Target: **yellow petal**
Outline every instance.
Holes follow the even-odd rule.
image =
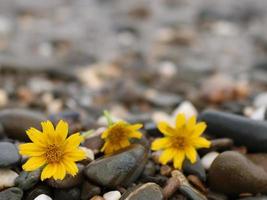
[[[54,127],[51,121],[48,120],[44,122],[41,122],[42,130],[43,128],[43,133],[50,135],[53,135],[55,130],[54,131]]]
[[[109,128],[107,129],[101,134],[101,138],[104,139],[108,137],[109,133]]]
[[[65,140],[65,144],[66,150],[78,147],[80,144],[84,139],[84,137],[83,137],[78,133],[74,134],[73,134],[70,136]]]
[[[33,157],[29,158],[27,162],[22,166],[23,170],[28,171],[33,171],[44,165],[46,162],[46,161],[45,157],[39,156],[41,157]]]
[[[78,161],[82,160],[86,158],[86,155],[84,151],[80,149],[78,149],[65,153],[64,157],[68,158],[74,161]]]
[[[186,156],[190,161],[191,163],[195,163],[197,159],[197,153],[194,147],[190,146],[189,146],[185,148],[185,152]]]
[[[140,132],[136,132],[138,131],[129,133],[128,137],[129,136],[131,138],[135,138],[139,139],[142,138],[142,133]]]
[[[180,129],[184,124],[185,126],[186,120],[185,115],[181,113],[177,115],[176,118],[176,129]]]
[[[68,125],[65,121],[61,120],[60,120],[56,127],[56,132],[60,141],[64,141],[66,138],[68,134]]]
[[[164,165],[166,164],[174,158],[176,151],[174,149],[170,148],[169,148],[165,150],[164,150],[162,154],[161,154],[159,159],[160,163],[164,164]]]
[[[197,148],[209,148],[211,144],[212,143],[208,140],[202,137],[200,137],[193,139],[193,143],[192,141],[194,147]]]
[[[109,143],[111,142],[105,142],[104,146],[102,147],[101,151],[105,153],[106,155],[109,154],[113,153],[114,150],[113,149],[111,144]]]
[[[143,127],[143,125],[141,124],[132,124],[134,125],[129,125],[131,126],[127,127],[134,131],[136,131]]]
[[[205,122],[201,122],[199,123],[195,126],[193,135],[195,136],[199,136],[204,132],[207,127],[206,123]]]
[[[73,161],[69,159],[63,159],[62,161],[64,165],[67,172],[68,173],[72,175],[73,176],[77,174],[78,172],[78,168],[74,161]]]
[[[33,128],[28,129],[26,132],[31,141],[35,143],[40,146],[45,147],[47,143],[46,139],[45,138],[43,133],[36,129],[32,127]]]
[[[57,165],[57,169],[53,176],[55,180],[63,180],[66,175],[66,170],[64,165],[62,165],[64,164],[60,162],[60,163],[55,164]]]
[[[185,153],[182,151],[176,151],[176,153],[174,157],[174,167],[177,169],[181,169],[182,167],[183,162],[185,158]]]
[[[124,148],[130,145],[130,143],[128,139],[124,139],[120,141],[120,148]]]
[[[43,170],[41,174],[41,179],[42,181],[53,176],[57,170],[57,165],[55,164],[47,164]]]
[[[186,125],[187,130],[189,131],[193,130],[196,124],[196,117],[194,116],[192,116],[188,121]]]
[[[169,136],[175,135],[176,133],[175,129],[170,126],[165,122],[162,122],[158,123],[158,128],[164,135]]]
[[[170,145],[170,139],[167,137],[163,137],[165,138],[162,138],[154,140],[151,146],[151,149],[154,150],[160,150],[166,148],[168,148]]]
[[[21,155],[30,156],[40,156],[44,154],[45,152],[45,148],[42,147],[34,143],[26,143],[24,144],[20,144],[19,147],[19,152]]]

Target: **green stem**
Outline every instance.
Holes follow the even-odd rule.
[[[93,128],[92,130],[88,130],[88,131],[82,133],[82,136],[85,138],[89,137],[94,131]]]
[[[103,112],[108,124],[108,126],[110,126],[114,123],[113,122],[112,118],[110,114],[107,110],[103,110],[105,111]]]

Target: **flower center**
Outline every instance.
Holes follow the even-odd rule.
[[[63,155],[63,152],[62,151],[57,145],[53,144],[49,146],[48,146],[45,154],[47,162],[49,163],[53,163],[58,162],[62,159]]]
[[[186,139],[183,137],[175,137],[174,136],[173,141],[172,143],[173,147],[180,149],[184,149],[186,145]]]
[[[110,130],[110,134],[109,139],[114,142],[116,142],[122,139],[122,137],[125,137],[125,129],[123,127],[119,126],[117,126]]]

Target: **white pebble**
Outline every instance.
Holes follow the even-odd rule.
[[[121,196],[121,193],[118,191],[112,191],[105,193],[103,196],[105,200],[119,200]]]
[[[0,107],[1,107],[6,105],[8,101],[8,97],[6,92],[4,90],[0,89]]]
[[[15,184],[15,180],[18,176],[19,175],[15,172],[9,169],[0,169],[0,189],[1,189],[9,187],[13,187]]]
[[[264,120],[265,118],[266,107],[264,106],[262,107],[261,107],[255,110],[250,117],[251,119],[256,120]]]
[[[91,149],[84,147],[80,147],[80,149],[81,149],[85,152],[86,156],[86,158],[87,158],[93,161],[95,159],[94,154],[94,153]]]
[[[185,101],[181,103],[174,111],[172,115],[174,119],[177,115],[177,114],[181,114],[181,113],[185,114],[186,118],[188,119],[193,116],[197,116],[198,114],[197,110],[196,109],[192,103],[188,101]]]
[[[253,103],[256,108],[264,106],[267,106],[267,93],[262,93],[258,95],[255,97],[255,98]]]
[[[202,157],[201,162],[203,166],[206,170],[208,170],[213,162],[219,154],[218,152],[211,152]]]
[[[53,200],[51,197],[44,194],[42,194],[38,196],[33,200]]]

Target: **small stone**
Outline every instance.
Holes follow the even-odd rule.
[[[87,181],[84,181],[83,186],[82,184],[81,196],[81,200],[87,200],[96,195],[99,195],[101,192],[101,188]]]
[[[7,94],[4,90],[0,89],[0,107],[4,107],[7,103],[8,102],[8,98]]]
[[[22,171],[18,177],[17,177],[15,181],[15,185],[23,190],[27,190],[31,188],[38,183],[39,179],[40,179],[41,171],[39,168],[38,170],[37,170],[30,172]]]
[[[96,160],[87,165],[84,171],[86,177],[93,182],[103,186],[112,187],[123,185],[127,186],[136,180],[142,172],[146,163],[148,155],[147,151],[142,145],[136,144],[128,147],[122,150],[117,153],[110,156],[103,157]]]
[[[86,147],[80,147],[80,149],[84,151],[86,156],[87,157],[83,160],[81,162],[85,165],[89,164],[89,163],[95,159],[94,152],[90,149]]]
[[[80,200],[80,192],[79,188],[75,187],[77,188],[65,189],[56,189],[54,192],[54,200],[66,200],[64,199],[71,200]],[[86,200],[88,200],[87,198]]]
[[[98,129],[89,136],[87,137],[86,138],[83,144],[84,146],[93,150],[94,151],[99,152],[104,143],[104,140],[101,139],[101,135],[106,128],[102,128],[104,127]]]
[[[54,200],[49,196],[44,194],[42,194],[38,196],[33,200]]]
[[[215,150],[213,151],[224,150],[228,150],[233,147],[234,142],[233,141],[232,139],[228,138],[217,138],[219,139],[215,139],[211,140],[211,145],[210,149]]]
[[[255,196],[251,197],[247,197],[238,199],[239,200],[267,200],[267,196]]]
[[[178,178],[181,184],[179,188],[179,191],[188,198],[194,200],[207,200],[207,198],[190,185],[186,178],[180,171],[176,170],[175,169],[172,173],[172,176]]]
[[[267,173],[260,167],[256,165],[249,160],[241,154],[237,152],[231,151],[226,151],[221,154],[215,159],[210,168],[209,173],[209,180],[210,186],[212,190],[226,194],[230,194],[251,193],[267,193]]]
[[[175,194],[175,193],[179,188],[181,184],[181,183],[178,177],[174,176],[171,176],[173,177],[169,178],[166,184],[163,189],[163,193],[164,199],[168,199]]]
[[[189,175],[187,178],[190,183],[196,188],[200,191],[205,194],[207,193],[207,189],[198,177],[193,175]]]
[[[3,200],[22,200],[23,195],[23,191],[19,188],[13,187],[11,188],[9,188],[0,192],[0,199]]]
[[[149,160],[145,166],[144,170],[143,171],[143,175],[150,176],[154,176],[156,172],[156,167],[154,163],[155,162],[150,161]]]
[[[120,200],[146,200],[150,199],[157,200],[163,200],[163,196],[161,187],[154,183],[146,183],[144,184],[143,184],[131,189],[123,194],[123,195]]]
[[[53,178],[47,179],[47,182],[49,186],[56,188],[64,189],[73,187],[78,185],[81,184],[81,183],[83,179],[83,172],[84,166],[80,164],[78,164],[78,173],[74,176],[67,174],[65,178],[62,180],[54,180]]]
[[[171,174],[172,168],[168,165],[164,165],[162,166],[161,166],[160,170],[160,174],[164,176],[170,176]]]
[[[95,196],[90,199],[91,200],[106,200],[101,196]]]
[[[201,162],[203,166],[206,170],[208,170],[213,162],[219,154],[218,152],[209,152],[211,153],[207,153],[203,158],[202,156]]]
[[[267,153],[255,153],[251,154],[247,154],[246,156],[254,163],[259,166],[261,166],[267,173]]]
[[[112,191],[105,193],[103,196],[105,200],[119,200],[121,196],[121,193],[118,191]]]
[[[9,169],[0,169],[0,190],[5,188],[12,187],[15,185],[15,180],[18,176],[19,175],[15,172]]]
[[[206,173],[204,168],[202,164],[200,158],[199,160],[199,156],[197,156],[197,161],[194,163],[192,163],[187,159],[186,158],[183,164],[183,167],[182,168],[184,173],[188,175],[195,175],[200,178],[200,180],[204,181],[205,183],[206,179]]]
[[[193,116],[197,116],[198,114],[198,112],[192,103],[188,101],[185,101],[183,102],[176,108],[172,114],[172,118],[175,119],[177,115],[182,113],[185,114],[186,118],[188,119]]]
[[[211,110],[207,110],[201,114],[199,118],[207,123],[207,132],[212,135],[219,137],[225,137],[230,138],[234,140],[235,144],[239,145],[243,145],[247,147],[251,152],[267,152],[267,146],[261,144],[267,143],[267,136],[266,132],[267,126],[267,122],[261,121],[252,120],[248,118],[237,115],[227,113],[218,111]]]
[[[260,93],[262,94],[258,94],[255,98],[253,104],[256,108],[265,107],[267,107],[267,93]]]
[[[0,168],[3,167],[8,167],[12,166],[16,164],[20,161],[21,157],[18,152],[18,150],[14,144],[7,142],[0,142]]]
[[[27,142],[30,141],[28,137],[25,133],[25,130],[29,129],[30,127],[34,127],[40,129],[41,129],[40,122],[45,121],[46,119],[47,118],[40,113],[24,109],[6,109],[0,111],[0,122],[2,125],[7,136],[13,139],[17,139],[18,140]]]
[[[256,120],[265,120],[265,115],[267,108],[266,110],[266,106],[262,106],[264,107],[260,107],[253,112],[250,117],[251,119]]]
[[[25,196],[26,196],[25,199],[26,200],[32,200],[34,199],[40,195],[44,194],[48,196],[52,196],[52,193],[51,188],[50,188],[46,185],[44,185],[40,184],[42,185],[38,185],[34,188],[27,192]]]

